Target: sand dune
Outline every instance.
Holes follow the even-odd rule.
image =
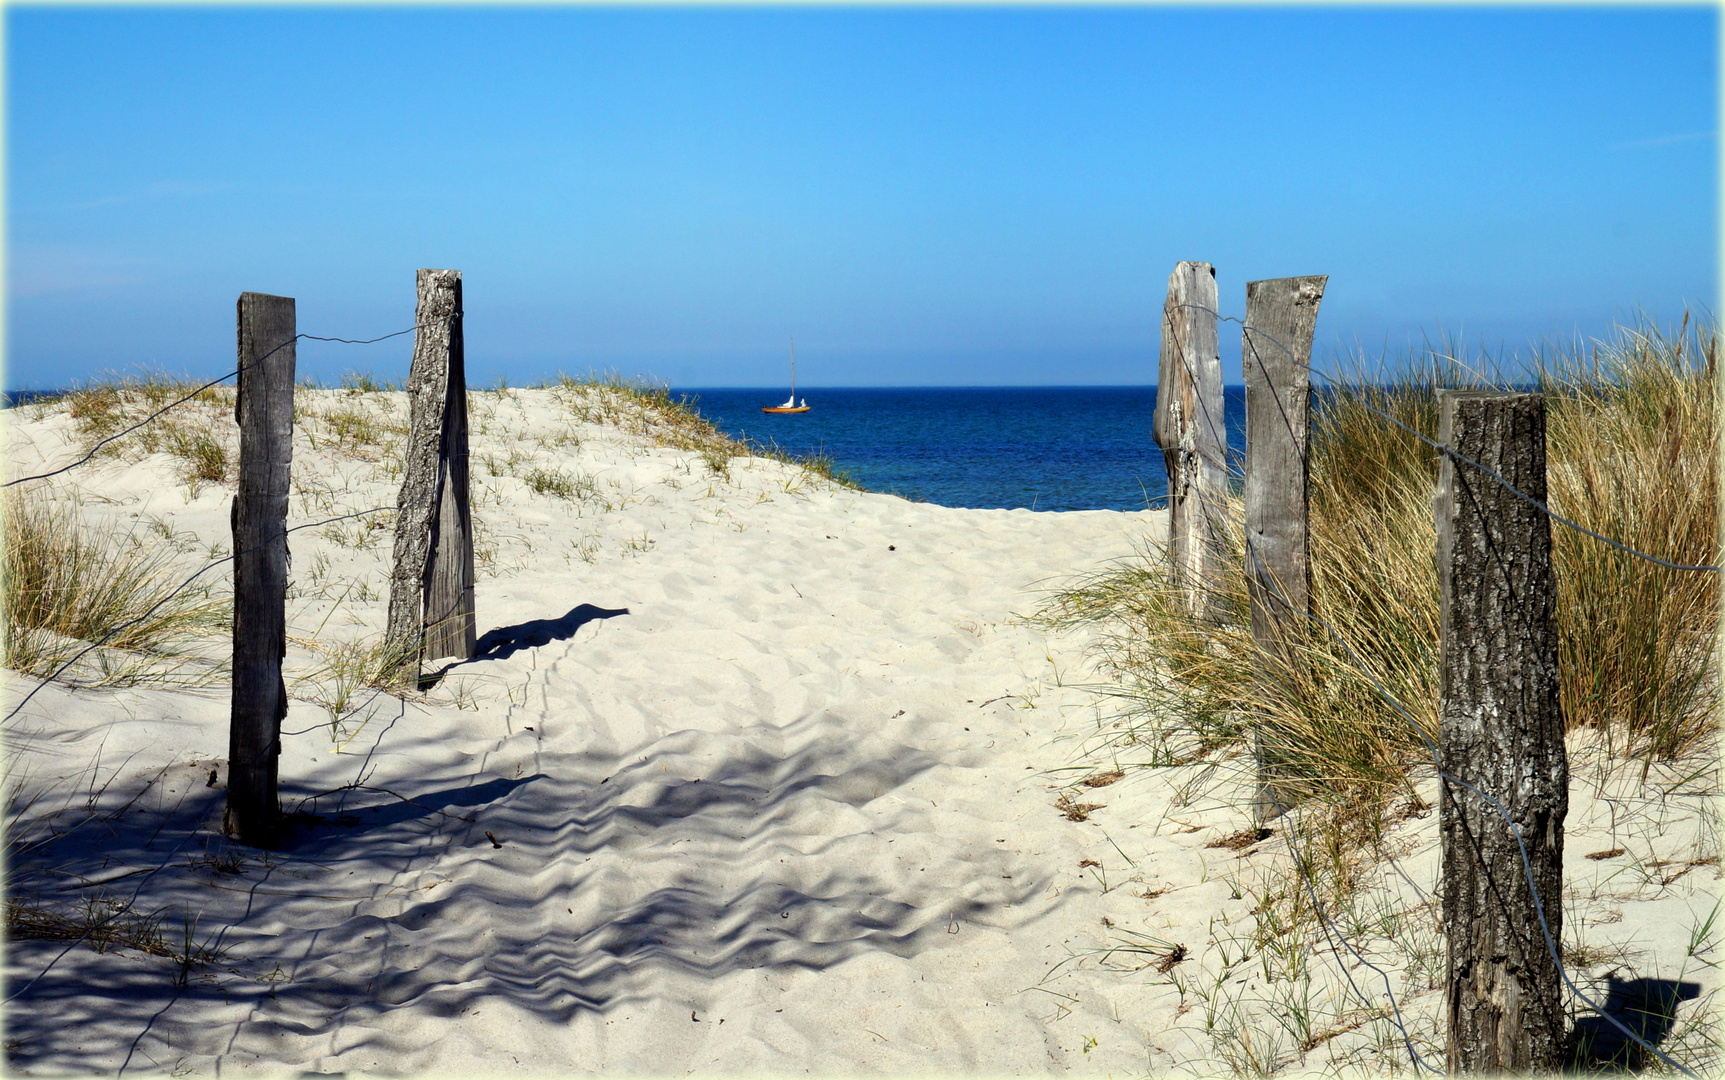
[[[451,666],[435,690],[402,699],[359,689],[337,711],[330,657],[382,629],[390,532],[360,520],[295,534],[282,797],[296,824],[280,852],[234,847],[219,835],[227,719],[226,688],[42,689],[10,724],[9,782],[23,812],[13,837],[40,841],[12,866],[12,895],[134,898],[178,947],[185,917],[210,963],[188,967],[141,951],[23,940],[8,948],[7,1046],[15,1072],[232,1072],[1030,1073],[1075,1070],[1120,1076],[1216,1063],[1213,1015],[1180,976],[1265,981],[1226,955],[1252,927],[1251,875],[1285,873],[1277,845],[1212,846],[1246,825],[1225,779],[1196,801],[1182,794],[1194,771],[1133,770],[1113,786],[1078,790],[1073,782],[1113,763],[1088,752],[1105,715],[1089,690],[1083,634],[1049,634],[1024,621],[1043,589],[1157,536],[1162,515],[955,510],[845,489],[772,459],[734,459],[717,473],[701,455],[571,413],[567,390],[474,395],[475,506],[480,523],[479,658]],[[181,546],[187,569],[227,542],[228,487],[187,483],[162,453],[96,461],[56,483],[88,516],[138,522]],[[309,392],[298,436],[290,526],[394,502],[389,445],[343,444],[331,415],[356,409],[399,427],[402,395]],[[1667,927],[1638,971],[1676,970],[1674,925],[1709,906],[1716,867],[1648,895],[1606,901],[1624,929]],[[75,439],[66,415],[45,410],[8,430],[13,474],[69,459]],[[1319,1042],[1309,1065],[1349,1052],[1387,1068],[1400,1045],[1380,1018]],[[1408,864],[1430,886],[1434,816],[1402,825]],[[1441,994],[1395,974],[1413,1017],[1433,1016]],[[1152,952],[1096,956],[1125,940],[1183,947],[1165,970]],[[1693,824],[1648,842],[1667,856],[1697,849]],[[1352,1007],[1335,972],[1313,984],[1339,1016]],[[1101,807],[1071,821],[1055,800],[1076,789]],[[11,678],[10,703],[37,685]]]

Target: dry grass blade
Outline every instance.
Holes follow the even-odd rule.
[[[1056,799],[1056,807],[1061,810],[1067,820],[1078,822],[1086,821],[1091,812],[1104,808],[1106,804],[1079,803],[1073,800],[1067,795],[1063,794]]]
[[[1117,782],[1125,776],[1124,771],[1119,769],[1111,769],[1109,770],[1101,771],[1085,777],[1078,782],[1083,786],[1093,788],[1108,786]]]
[[[1271,830],[1263,828],[1243,830],[1212,841],[1204,845],[1206,849],[1225,849],[1238,851],[1250,848],[1272,835]]]

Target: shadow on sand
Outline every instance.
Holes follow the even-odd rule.
[[[1699,997],[1702,988],[1698,983],[1652,978],[1620,979],[1612,976],[1607,979],[1607,996],[1599,1004],[1600,1010],[1656,1048],[1672,1032],[1679,1003]],[[1649,1062],[1650,1055],[1601,1014],[1579,1018],[1569,1038],[1569,1069],[1585,1072],[1608,1071],[1641,1071]]]
[[[820,857],[839,838],[876,836],[855,812],[939,763],[933,755],[907,746],[888,754],[858,739],[831,737],[830,721],[807,717],[786,727],[723,733],[681,732],[621,755],[541,753],[531,776],[503,777],[450,765],[433,775],[376,779],[366,786],[316,796],[283,782],[283,805],[306,804],[280,851],[234,847],[219,834],[222,789],[206,787],[202,767],[186,771],[179,795],[164,781],[157,800],[99,806],[25,824],[40,842],[10,868],[12,892],[71,909],[112,899],[155,919],[172,948],[185,939],[219,958],[199,966],[120,947],[104,955],[60,941],[14,941],[8,951],[7,1052],[13,1068],[75,1073],[214,1067],[211,1059],[293,1068],[330,1053],[330,1045],[364,1045],[382,1064],[417,1051],[410,1023],[383,1024],[383,1014],[408,1005],[423,1017],[452,1017],[499,997],[553,1025],[629,1002],[642,1009],[673,980],[690,991],[742,969],[825,969],[871,950],[905,958],[936,944],[950,946],[958,923],[1002,925],[1031,917],[1023,905],[1049,885],[1022,871],[1011,881],[1006,851],[947,850],[940,858],[965,867],[963,894],[917,886],[917,874],[880,876],[864,861]],[[774,755],[761,745],[800,745],[805,749]],[[405,761],[435,760],[410,745]],[[784,852],[784,859],[761,859],[762,847]]]
[[[534,620],[514,626],[491,629],[477,640],[473,660],[506,659],[523,649],[541,647],[553,641],[568,640],[583,626],[590,622],[630,614],[629,609],[607,609],[584,603],[558,618]]]

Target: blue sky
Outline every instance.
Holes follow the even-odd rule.
[[[1361,345],[1373,353],[1444,333],[1495,348],[1601,334],[1638,311],[1674,322],[1686,303],[1715,307],[1718,284],[1718,11],[1711,7],[582,8],[7,7],[7,386],[40,388],[145,366],[213,378],[234,362],[234,297],[246,290],[296,296],[302,333],[365,338],[411,325],[416,267],[463,270],[470,382],[527,382],[560,370],[612,369],[685,386],[780,385],[789,337],[796,337],[801,385],[1125,384],[1153,382],[1165,279],[1181,258],[1216,264],[1224,313],[1240,315],[1247,280],[1327,272],[1318,354]],[[399,339],[371,347],[301,344],[300,372],[329,380],[350,369],[404,377],[410,347]],[[1223,327],[1228,382],[1238,381],[1238,332]]]

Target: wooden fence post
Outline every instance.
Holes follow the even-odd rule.
[[[1561,934],[1562,853],[1568,774],[1557,678],[1558,655],[1548,517],[1473,466],[1444,454],[1440,460],[1436,516],[1441,596],[1440,757],[1444,772],[1497,800],[1519,826],[1547,929],[1554,940]],[[1560,974],[1543,934],[1515,833],[1492,803],[1448,778],[1442,780],[1443,914],[1448,931],[1448,1067],[1451,1072],[1555,1073],[1563,1065],[1565,1030]],[[1541,394],[1441,390],[1439,442],[1492,470],[1534,499],[1545,500],[1545,407]]]
[[[411,414],[403,482],[400,492],[386,641],[403,661],[402,677],[416,681],[423,662],[444,657],[471,658],[475,645],[474,575],[469,482],[468,433],[460,271],[421,269],[417,275],[417,331],[408,387]]]
[[[234,559],[234,606],[229,760],[224,832],[242,843],[268,847],[275,841],[279,814],[278,773],[281,722],[288,708],[281,666],[285,653],[285,609],[288,551],[286,524],[291,459],[296,327],[295,301],[291,298],[242,292],[237,305],[239,371],[236,406],[239,440],[238,486],[231,512]]]
[[[1161,350],[1153,433],[1164,454],[1170,509],[1169,551],[1173,579],[1185,590],[1190,611],[1197,617],[1214,619],[1223,587],[1222,538],[1226,509],[1226,432],[1216,313],[1218,302],[1214,268],[1208,263],[1179,261],[1170,277],[1162,324]]]
[[[1310,358],[1316,318],[1327,279],[1324,275],[1248,282],[1245,322],[1242,332],[1242,364],[1246,393],[1246,451],[1244,484],[1245,564],[1252,632],[1260,654],[1257,678],[1262,686],[1294,677],[1297,647],[1309,631],[1311,576],[1308,535],[1308,447],[1310,400]],[[1258,785],[1255,810],[1259,824],[1285,813],[1292,801],[1273,784],[1278,762],[1286,759],[1260,729],[1254,732]]]

